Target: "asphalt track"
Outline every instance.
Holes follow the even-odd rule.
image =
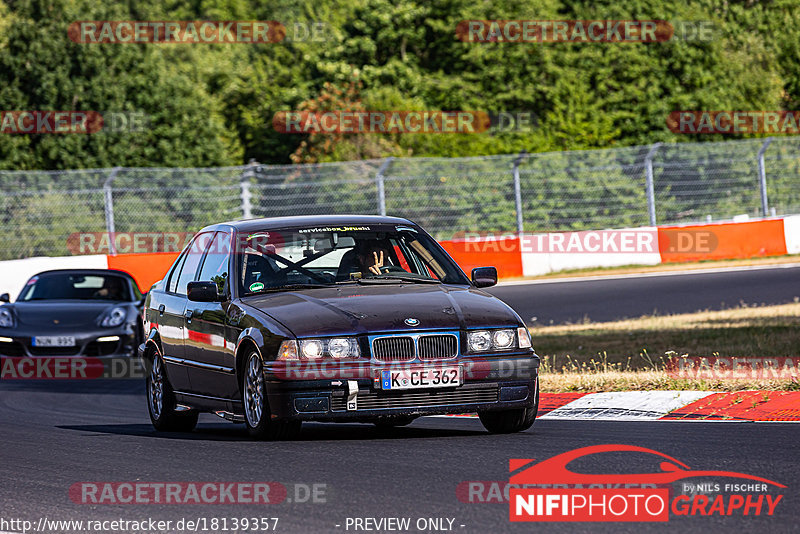
[[[348,518],[400,518],[453,518],[453,532],[728,532],[732,531],[797,532],[800,425],[787,423],[554,421],[541,419],[528,432],[502,436],[488,435],[476,418],[421,418],[408,427],[385,432],[363,424],[305,424],[299,440],[290,442],[252,442],[241,425],[234,425],[204,414],[196,431],[190,434],[157,434],[149,424],[141,380],[73,382],[2,381],[0,389],[0,519],[48,520],[179,519],[251,517],[279,517],[277,532],[367,532],[345,528]],[[462,502],[455,491],[463,481],[507,481],[509,458],[545,459],[583,446],[612,443],[643,446],[673,456],[694,469],[735,471],[772,479],[788,486],[774,516],[671,517],[669,523],[509,523],[507,503]],[[596,321],[654,311],[684,311],[738,304],[739,299],[751,303],[792,301],[798,293],[798,267],[781,269],[578,282],[502,286],[493,290],[525,314],[536,314],[540,320],[578,320],[586,313]],[[78,482],[137,482],[280,482],[287,488],[289,501],[271,505],[123,504],[77,504],[69,498],[69,487]],[[577,466],[594,473],[646,473],[660,470],[647,455],[611,455],[602,463]],[[295,493],[316,484],[324,486],[324,502],[297,502]]]
[[[120,380],[99,382],[6,382],[0,385],[0,433],[3,445],[0,466],[0,517],[26,519],[36,524],[39,519],[159,519],[243,517],[279,517],[278,532],[345,532],[347,517],[445,517],[454,519],[454,531],[463,533],[544,531],[551,532],[721,532],[747,527],[748,531],[789,532],[797,530],[797,485],[800,469],[796,456],[800,425],[772,423],[538,421],[531,430],[517,435],[488,436],[476,418],[423,418],[404,428],[383,432],[365,424],[307,424],[296,442],[255,442],[248,439],[242,426],[231,424],[212,416],[203,416],[197,430],[190,434],[158,434],[150,426],[139,381]],[[544,459],[579,447],[609,443],[639,445],[666,453],[696,469],[737,471],[768,478],[789,486],[773,517],[672,517],[669,523],[510,524],[507,504],[460,501],[455,491],[463,481],[507,481],[509,458]],[[88,482],[270,481],[285,484],[291,499],[297,485],[325,484],[325,503],[285,503],[268,505],[127,504],[103,505],[75,504],[67,494],[73,483]],[[607,473],[655,472],[651,458],[613,455],[600,466],[589,466],[586,472]]]
[[[513,307],[528,324],[545,325],[581,322],[587,318],[595,323],[658,313],[663,314],[686,313],[704,310],[718,310],[736,307],[742,304],[752,305],[789,303],[800,299],[800,264],[785,264],[781,265],[650,274],[572,279],[545,279],[528,282],[516,282],[497,286],[487,290]]]

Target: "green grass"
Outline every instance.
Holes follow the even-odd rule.
[[[693,389],[730,391],[746,389],[798,390],[797,375],[791,380],[707,380],[681,379],[670,376],[665,369],[670,358],[693,357],[797,357],[800,352],[798,348],[798,333],[800,329],[800,302],[776,306],[744,307],[721,311],[706,311],[690,314],[650,316],[614,322],[577,324],[530,328],[537,352],[542,358],[542,391],[617,391],[629,389]]]

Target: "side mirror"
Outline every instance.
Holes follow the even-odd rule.
[[[0,295],[0,302],[10,303],[10,297],[9,293],[2,293],[4,294]]]
[[[496,285],[497,281],[497,272],[496,267],[478,267],[473,269],[471,273],[471,278],[474,285],[479,288],[490,287]]]
[[[187,296],[190,301],[201,302],[215,302],[220,300],[218,292],[218,288],[216,282],[197,281],[189,282],[187,286]]]

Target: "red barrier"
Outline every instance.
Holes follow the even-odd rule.
[[[148,291],[153,284],[162,279],[179,254],[170,251],[165,253],[125,254],[112,256],[108,256],[108,269],[117,269],[128,273],[135,279],[141,291]]]
[[[729,259],[742,259],[756,257],[787,255],[784,233],[784,224],[782,219],[772,219],[748,222],[658,228],[658,239],[662,262],[684,262]]]
[[[442,246],[468,275],[474,267],[495,266],[498,271],[498,278],[510,278],[523,276],[522,259],[519,243],[519,238],[514,236],[474,240],[440,241]]]

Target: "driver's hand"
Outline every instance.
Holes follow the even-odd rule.
[[[382,274],[380,269],[384,266],[384,252],[380,250],[380,257],[377,251],[374,251],[373,254],[374,264],[368,268],[371,273],[378,275]]]

